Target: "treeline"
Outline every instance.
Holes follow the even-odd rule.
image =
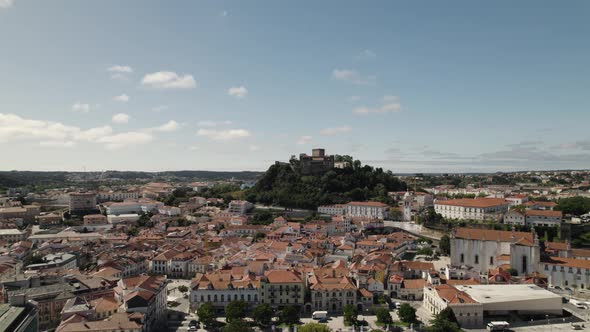
[[[555,209],[561,211],[565,214],[570,214],[578,216],[590,212],[590,198],[579,196],[575,196],[577,197],[563,198],[559,200]]]
[[[406,185],[390,172],[385,172],[380,168],[374,168],[367,165],[363,166],[358,160],[353,163],[353,167],[341,169],[335,168],[322,175],[302,175],[297,171],[297,167],[287,164],[273,164],[255,186],[246,191],[245,197],[248,201],[291,208],[315,209],[320,205],[343,203],[351,201],[365,201],[372,200],[384,202],[390,202],[387,193],[391,191],[401,191],[406,190]]]

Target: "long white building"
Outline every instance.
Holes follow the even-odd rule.
[[[468,219],[477,220],[501,220],[504,215],[508,210],[509,202],[503,199],[495,198],[477,198],[473,199],[464,199],[442,200],[444,201],[437,200],[434,204],[435,212],[441,214],[444,218],[464,220]]]

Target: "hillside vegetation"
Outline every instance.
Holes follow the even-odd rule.
[[[246,192],[246,199],[253,202],[290,208],[314,209],[320,205],[372,200],[384,202],[388,202],[387,191],[401,191],[406,189],[406,184],[400,180],[389,171],[385,172],[380,168],[374,168],[368,165],[362,166],[359,161],[355,161],[352,167],[341,169],[335,168],[322,175],[301,175],[296,164],[276,164],[271,166],[257,184]]]

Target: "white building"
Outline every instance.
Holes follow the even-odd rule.
[[[435,315],[447,307],[451,307],[461,327],[472,328],[482,327],[485,316],[506,315],[512,312],[520,314],[553,315],[562,316],[562,297],[535,285],[525,284],[495,285],[461,285],[453,286],[445,284],[434,287],[425,287],[424,292],[423,306],[430,312]]]
[[[200,278],[193,280],[191,287],[190,302],[192,308],[196,308],[205,303],[210,303],[215,307],[220,309],[223,308],[232,301],[243,300],[252,307],[259,303],[259,293],[260,279],[248,274],[241,278],[234,278],[231,273],[225,273],[218,271],[202,275]]]
[[[495,269],[498,265],[498,257],[502,255],[510,255],[510,265],[521,275],[527,274],[537,271],[540,258],[540,250],[538,238],[533,232],[502,231],[482,229],[456,228],[451,235],[451,267],[468,267],[470,270],[477,271],[481,274],[486,274],[489,269]]]
[[[77,266],[77,261],[76,256],[68,253],[60,253],[56,254],[50,254],[43,257],[43,263],[33,264],[26,266],[27,271],[52,272],[56,272],[65,271],[71,269],[75,269]]]
[[[441,214],[444,218],[464,220],[466,219],[479,220],[501,220],[508,209],[508,203],[505,199],[491,198],[477,198],[473,199],[458,199],[439,201],[438,199],[434,204],[435,212]]]
[[[251,203],[247,201],[237,200],[233,200],[229,202],[228,212],[235,215],[245,215],[248,211],[254,207],[255,206]]]
[[[508,212],[504,217],[504,223],[509,224],[521,225],[544,226],[551,226],[560,225],[562,221],[562,211],[542,210],[527,210],[521,211],[514,209]]]
[[[350,202],[346,204],[346,215],[353,217],[364,217],[371,218],[386,219],[388,216],[389,205],[379,202]]]
[[[319,206],[317,210],[319,214],[325,214],[335,216],[340,215],[344,215],[346,212],[346,205],[340,204],[336,204],[332,205],[329,205]]]
[[[181,210],[179,207],[169,206],[163,206],[158,209],[159,214],[160,214],[168,216],[180,216],[181,214]]]
[[[137,191],[103,191],[105,192],[100,192],[97,194],[97,198],[98,202],[119,201],[121,201],[133,199],[138,199],[139,197],[139,192]]]
[[[142,275],[134,277],[126,278],[120,280],[115,288],[115,297],[120,304],[121,302],[120,310],[129,313],[139,313],[144,314],[144,326],[146,331],[159,331],[167,318],[167,280],[165,276],[153,276]]]
[[[587,289],[590,284],[590,260],[561,257],[553,257],[539,263],[540,266],[539,271],[547,276],[549,284],[554,286],[567,287],[582,289]]]
[[[119,215],[109,215],[108,214],[107,219],[110,224],[129,223],[135,222],[135,221],[139,220],[140,216],[137,214],[121,214]]]

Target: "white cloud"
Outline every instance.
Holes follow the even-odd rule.
[[[383,101],[386,102],[395,101],[399,101],[400,97],[395,95],[384,95],[383,97]]]
[[[193,151],[200,150],[200,147],[198,146],[191,146],[190,145],[189,150]]]
[[[178,128],[179,130],[180,125],[179,123],[173,120],[171,120],[153,129],[157,130],[155,131],[166,132],[172,132],[177,130]]]
[[[228,95],[238,98],[243,98],[247,95],[248,91],[244,86],[241,86],[237,87],[232,87],[227,90]]]
[[[200,121],[196,124],[200,127],[215,127],[225,125],[231,125],[232,123],[233,122],[228,120],[224,121],[215,121],[207,120],[203,120],[201,121]]]
[[[102,127],[97,127],[75,133],[73,136],[74,139],[80,141],[93,142],[98,140],[102,137],[112,135],[113,131],[112,127],[108,126],[104,126]]]
[[[220,15],[223,17],[227,17],[228,15],[228,11],[224,10],[225,11],[222,11]]]
[[[349,99],[350,102],[355,102],[360,100],[361,98],[360,96],[354,95],[352,96],[350,96]]]
[[[128,102],[130,98],[129,96],[125,94],[121,94],[121,95],[113,97],[113,100],[121,102]]]
[[[149,133],[145,132],[127,132],[101,137],[96,142],[105,144],[106,148],[111,150],[149,143],[153,140],[153,136]]]
[[[321,130],[320,129],[320,134],[324,136],[331,136],[349,132],[353,130],[352,129],[350,126],[341,126],[339,127],[325,128]]]
[[[91,111],[91,108],[89,104],[85,103],[76,102],[76,103],[72,105],[72,111],[77,112],[83,113],[87,113]]]
[[[41,141],[39,144],[42,146],[47,147],[66,148],[70,148],[75,146],[76,144],[74,141],[68,140],[63,141],[59,140],[50,140],[48,141]]]
[[[168,71],[161,71],[159,72],[151,73],[145,75],[141,83],[142,85],[154,88],[167,89],[186,89],[195,88],[197,84],[193,76],[188,74],[178,75],[177,73]]]
[[[121,148],[151,142],[154,138],[149,131],[114,133],[112,127],[109,126],[97,127],[84,130],[78,127],[65,125],[58,122],[38,120],[26,119],[14,114],[6,114],[0,113],[0,142],[4,142],[20,140],[38,140],[40,145],[45,146],[60,147],[72,147],[78,142],[84,142],[104,145],[107,149]]]
[[[119,113],[114,115],[113,114],[112,121],[113,123],[118,124],[124,124],[128,123],[130,116],[124,113]]]
[[[250,145],[249,148],[250,151],[258,151],[262,148],[260,146],[254,145]]]
[[[299,145],[305,145],[310,143],[312,139],[312,136],[301,136],[297,141],[296,143]]]
[[[399,103],[388,103],[376,108],[371,108],[364,106],[359,107],[354,109],[352,113],[360,115],[377,114],[383,114],[400,112],[401,110],[401,104]]]
[[[13,0],[0,0],[0,8],[8,8],[12,6],[14,2]]]
[[[356,58],[362,60],[368,60],[373,59],[376,57],[376,53],[373,51],[369,49],[365,49],[358,54]]]
[[[168,107],[167,105],[160,105],[158,106],[157,106],[153,108],[152,107],[152,111],[158,113],[163,111],[169,108]]]
[[[334,69],[332,73],[332,78],[336,80],[345,81],[355,84],[363,85],[370,84],[374,83],[376,76],[368,76],[364,77],[359,74],[356,70],[348,69]]]
[[[251,133],[245,129],[231,129],[223,130],[203,129],[199,129],[197,133],[198,136],[206,137],[213,140],[225,141],[242,138],[250,137]]]
[[[111,72],[124,73],[132,73],[133,71],[133,70],[130,66],[116,65],[115,65],[108,68],[107,71]]]

